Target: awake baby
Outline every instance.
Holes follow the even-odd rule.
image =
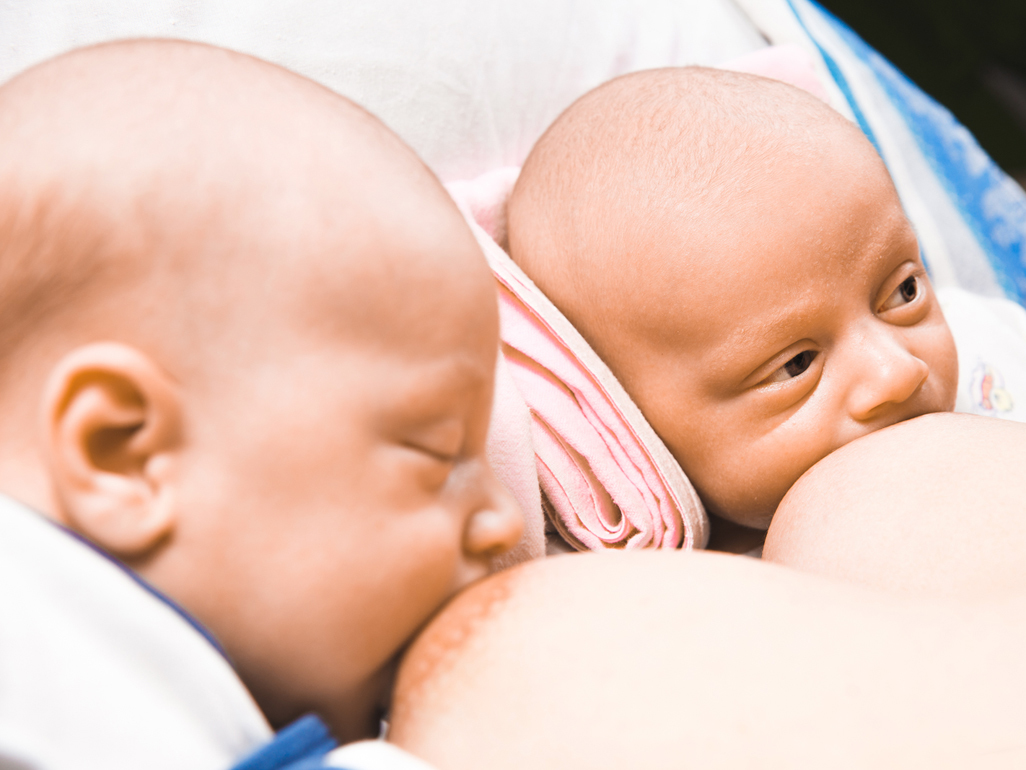
[[[578,100],[547,130],[527,159],[508,205],[509,254],[564,313],[612,370],[689,476],[709,512],[745,526],[765,529],[785,493],[809,467],[846,443],[900,421],[953,408],[959,376],[955,344],[926,273],[915,235],[884,164],[858,127],[812,95],[784,83],[729,71],[693,67],[643,71],[612,80]]]

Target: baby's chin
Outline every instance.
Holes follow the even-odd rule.
[[[325,703],[323,693],[320,703],[310,702],[302,713],[315,712],[326,723],[334,738],[342,743],[380,737],[383,723],[387,718],[397,666],[397,656],[362,681],[354,685],[343,695],[338,695]]]

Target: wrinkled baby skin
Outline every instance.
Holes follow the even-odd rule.
[[[540,152],[537,170],[527,163],[510,208],[510,248],[513,256],[571,319],[615,373],[691,479],[709,511],[746,526],[765,528],[786,491],[811,465],[855,438],[917,415],[952,409],[957,385],[957,358],[952,338],[926,274],[915,235],[882,162],[858,129],[815,98],[779,83],[729,72],[671,70],[626,77],[585,111],[601,108],[633,125],[617,129],[588,121],[599,160],[577,167],[584,180],[572,188],[573,212],[559,226],[538,203],[536,189],[551,182],[552,167],[574,156],[565,146]],[[723,110],[686,103],[703,89]],[[651,112],[642,120],[616,107],[622,101]],[[666,107],[663,91],[677,93],[686,84],[690,89]]]
[[[0,177],[4,198],[4,313],[40,287],[63,298],[58,305],[37,304],[32,326],[0,340],[3,369],[20,375],[0,379],[0,407],[6,428],[0,439],[0,488],[90,539],[185,608],[213,633],[271,723],[277,727],[307,712],[318,712],[343,741],[374,734],[397,654],[448,597],[488,571],[489,560],[519,541],[522,516],[484,460],[499,329],[493,282],[472,235],[440,184],[407,146],[358,106],[292,73],[241,55],[194,44],[142,41],[83,49],[29,71],[0,90]]]

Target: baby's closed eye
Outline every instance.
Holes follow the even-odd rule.
[[[416,481],[421,488],[432,493],[445,486],[459,463],[458,454],[451,455],[437,451],[429,447],[411,443],[401,443],[392,446],[394,450],[398,450],[396,472],[403,478]]]
[[[426,490],[436,490],[445,485],[465,454],[466,448],[466,427],[461,417],[431,417],[426,419],[413,418],[401,421],[401,425],[391,430],[386,442],[399,461],[398,467],[411,478],[417,478]]]
[[[463,451],[466,438],[466,427],[462,418],[453,417],[449,418],[432,419],[403,431],[401,443],[411,449],[439,462],[452,463],[458,460]]]

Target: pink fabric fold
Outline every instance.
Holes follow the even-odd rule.
[[[613,548],[691,548],[705,546],[708,524],[704,509],[686,476],[616,379],[583,338],[498,245],[492,234],[502,235],[505,202],[519,170],[499,169],[473,181],[449,185],[450,191],[468,217],[498,281],[502,343],[508,369],[530,411],[538,480],[547,500],[554,525],[570,544],[582,550]]]
[[[504,353],[513,378],[532,412],[534,445],[541,487],[557,516],[554,523],[571,545],[590,550],[614,547],[693,547],[694,535],[685,524],[678,505],[648,452],[603,386],[570,347],[528,304],[514,278],[500,277],[500,307]]]

